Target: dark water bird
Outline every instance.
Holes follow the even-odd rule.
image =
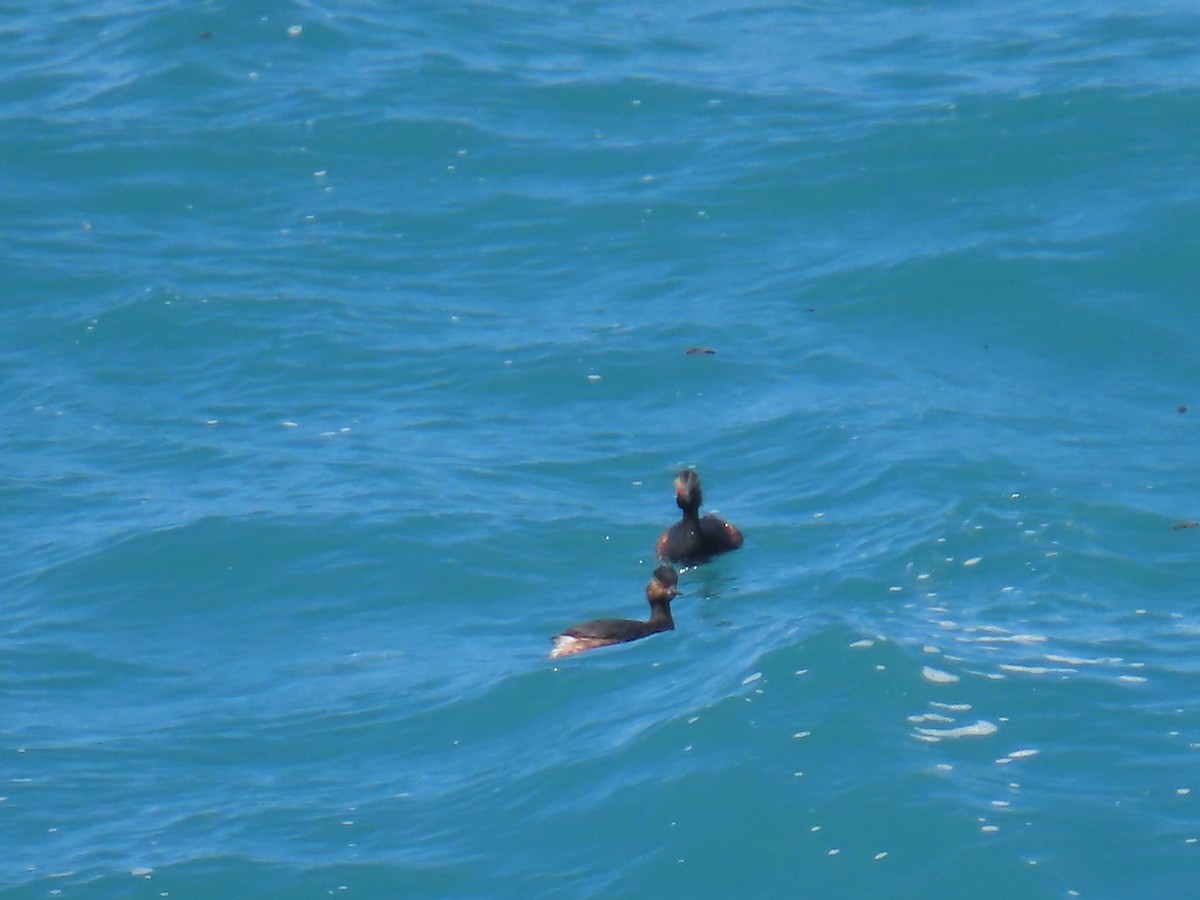
[[[647,621],[627,619],[598,619],[576,625],[553,637],[554,647],[548,656],[552,659],[575,654],[598,647],[637,640],[659,632],[673,630],[675,626],[670,609],[670,600],[679,594],[677,587],[677,574],[671,566],[660,566],[654,571],[652,579],[646,587],[646,596],[652,612]]]
[[[737,527],[714,514],[698,515],[703,498],[699,476],[694,469],[683,469],[675,480],[676,502],[683,514],[681,520],[662,533],[656,545],[657,557],[661,560],[688,565],[698,565],[718,555],[740,548],[745,540]]]

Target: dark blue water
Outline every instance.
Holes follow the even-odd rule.
[[[372,5],[77,4],[8,13],[0,22],[0,374],[0,894],[6,897],[730,897],[1190,897],[1200,877],[1200,636],[1197,334],[1200,330],[1200,15],[1188,4],[659,4],[521,3]],[[707,502],[746,533],[741,551],[681,574],[674,633],[549,663],[550,635],[584,618],[642,615],[655,538],[676,517],[671,480],[687,464],[702,472]]]

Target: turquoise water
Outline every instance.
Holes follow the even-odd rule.
[[[1196,450],[1200,259],[1200,15],[1191,4],[638,4],[618,3],[321,4],[68,4],[0,19],[1,399],[0,524],[0,894],[6,897],[1192,897],[1200,880],[1200,527]],[[683,464],[700,469],[709,505],[744,530],[744,549],[681,575],[675,633],[550,663],[549,636],[583,618],[641,615],[655,537],[676,518],[671,481]]]

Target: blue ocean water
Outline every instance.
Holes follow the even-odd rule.
[[[181,4],[133,1],[7,10],[0,20],[0,266],[0,424],[0,895],[7,897],[1192,897],[1200,880],[1200,646],[1197,334],[1200,330],[1200,11],[1183,2],[660,4],[570,2]],[[583,618],[643,615],[655,537],[676,518],[671,481],[685,464],[703,474],[707,501],[746,533],[743,550],[682,574],[674,633],[549,663],[549,636]]]

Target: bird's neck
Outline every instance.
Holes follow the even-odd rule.
[[[652,603],[649,623],[660,627],[661,630],[669,630],[674,629],[674,623],[669,606],[665,603]]]

